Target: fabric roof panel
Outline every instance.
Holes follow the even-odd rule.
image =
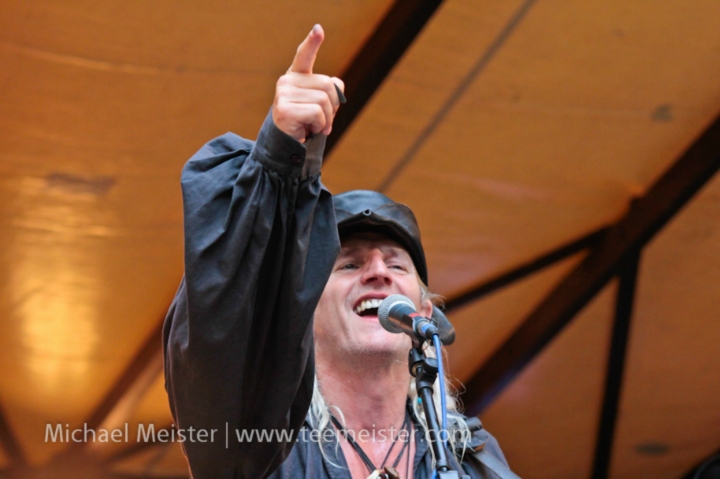
[[[631,329],[629,354],[620,411],[622,420],[618,428],[613,460],[612,477],[617,479],[645,477],[675,479],[686,472],[703,458],[716,451],[720,445],[720,374],[720,349],[718,345],[720,334],[718,287],[720,283],[720,228],[716,219],[720,216],[720,176],[716,176],[649,246],[642,258],[634,320]]]
[[[513,468],[520,476],[542,479],[572,479],[589,476],[592,465],[596,434],[603,394],[605,369],[613,317],[616,285],[614,283],[604,289],[560,334],[480,416],[485,426],[496,435]]]
[[[288,0],[269,3],[258,0],[236,3],[213,0],[199,4],[187,3],[180,4],[166,0],[153,2],[112,0],[69,2],[54,0],[37,4],[12,0],[5,3],[6,21],[0,34],[0,42],[33,51],[104,63],[110,66],[157,70],[180,74],[188,72],[251,74],[266,73],[281,74],[288,68],[299,41],[307,34],[315,23],[321,23],[332,40],[324,46],[317,66],[335,74],[344,69],[391,5],[391,0],[371,0],[360,3],[320,0],[313,2],[312,8]]]

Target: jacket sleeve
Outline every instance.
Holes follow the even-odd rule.
[[[304,420],[312,395],[314,372],[312,317],[339,249],[331,195],[321,184],[319,175],[324,137],[316,137],[302,145],[276,128],[269,114],[255,143],[229,133],[210,142],[189,160],[182,172],[185,245],[185,275],[166,318],[163,334],[166,386],[177,429],[186,432],[184,447],[194,479],[265,478],[285,459],[295,442],[287,436],[281,439],[280,431],[296,432]],[[242,430],[249,434],[269,433],[278,435],[266,440],[237,437]],[[208,431],[208,441],[202,442],[188,429]]]

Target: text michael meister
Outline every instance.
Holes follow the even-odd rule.
[[[105,443],[111,442],[115,443],[130,442],[130,432],[127,422],[123,427],[111,429],[94,429],[85,424],[81,427],[71,429],[68,424],[46,425],[45,434],[45,442],[65,442],[88,443],[92,442]],[[195,442],[202,443],[216,441],[217,429],[178,428],[174,427],[169,428],[157,428],[152,424],[139,424],[136,436],[136,442],[157,442],[161,443],[176,442]]]

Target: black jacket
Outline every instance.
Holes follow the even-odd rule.
[[[188,434],[183,445],[194,479],[207,479],[283,477],[349,478],[341,449],[325,443],[327,455],[322,456],[318,442],[302,439],[301,430],[311,401],[314,377],[312,316],[340,248],[331,195],[319,180],[324,139],[321,135],[302,145],[276,128],[269,114],[255,143],[228,133],[206,144],[188,162],[182,172],[185,244],[185,275],[166,318],[164,336],[166,387],[177,428],[187,433],[192,426],[195,435]],[[431,453],[422,441],[417,446],[415,478],[429,478]],[[243,431],[285,431],[290,436],[240,441],[237,434]],[[469,454],[466,467],[474,477],[483,477],[482,468]],[[483,432],[489,450],[502,459],[502,454],[495,441]],[[215,440],[198,441],[197,430],[204,431]]]

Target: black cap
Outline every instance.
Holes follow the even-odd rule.
[[[419,229],[416,218],[410,208],[403,204],[397,203],[381,193],[367,190],[354,190],[333,196],[338,231],[341,238],[350,234],[361,232],[378,232],[396,241],[404,247],[411,257],[418,274],[424,283],[428,285],[427,267]]]

